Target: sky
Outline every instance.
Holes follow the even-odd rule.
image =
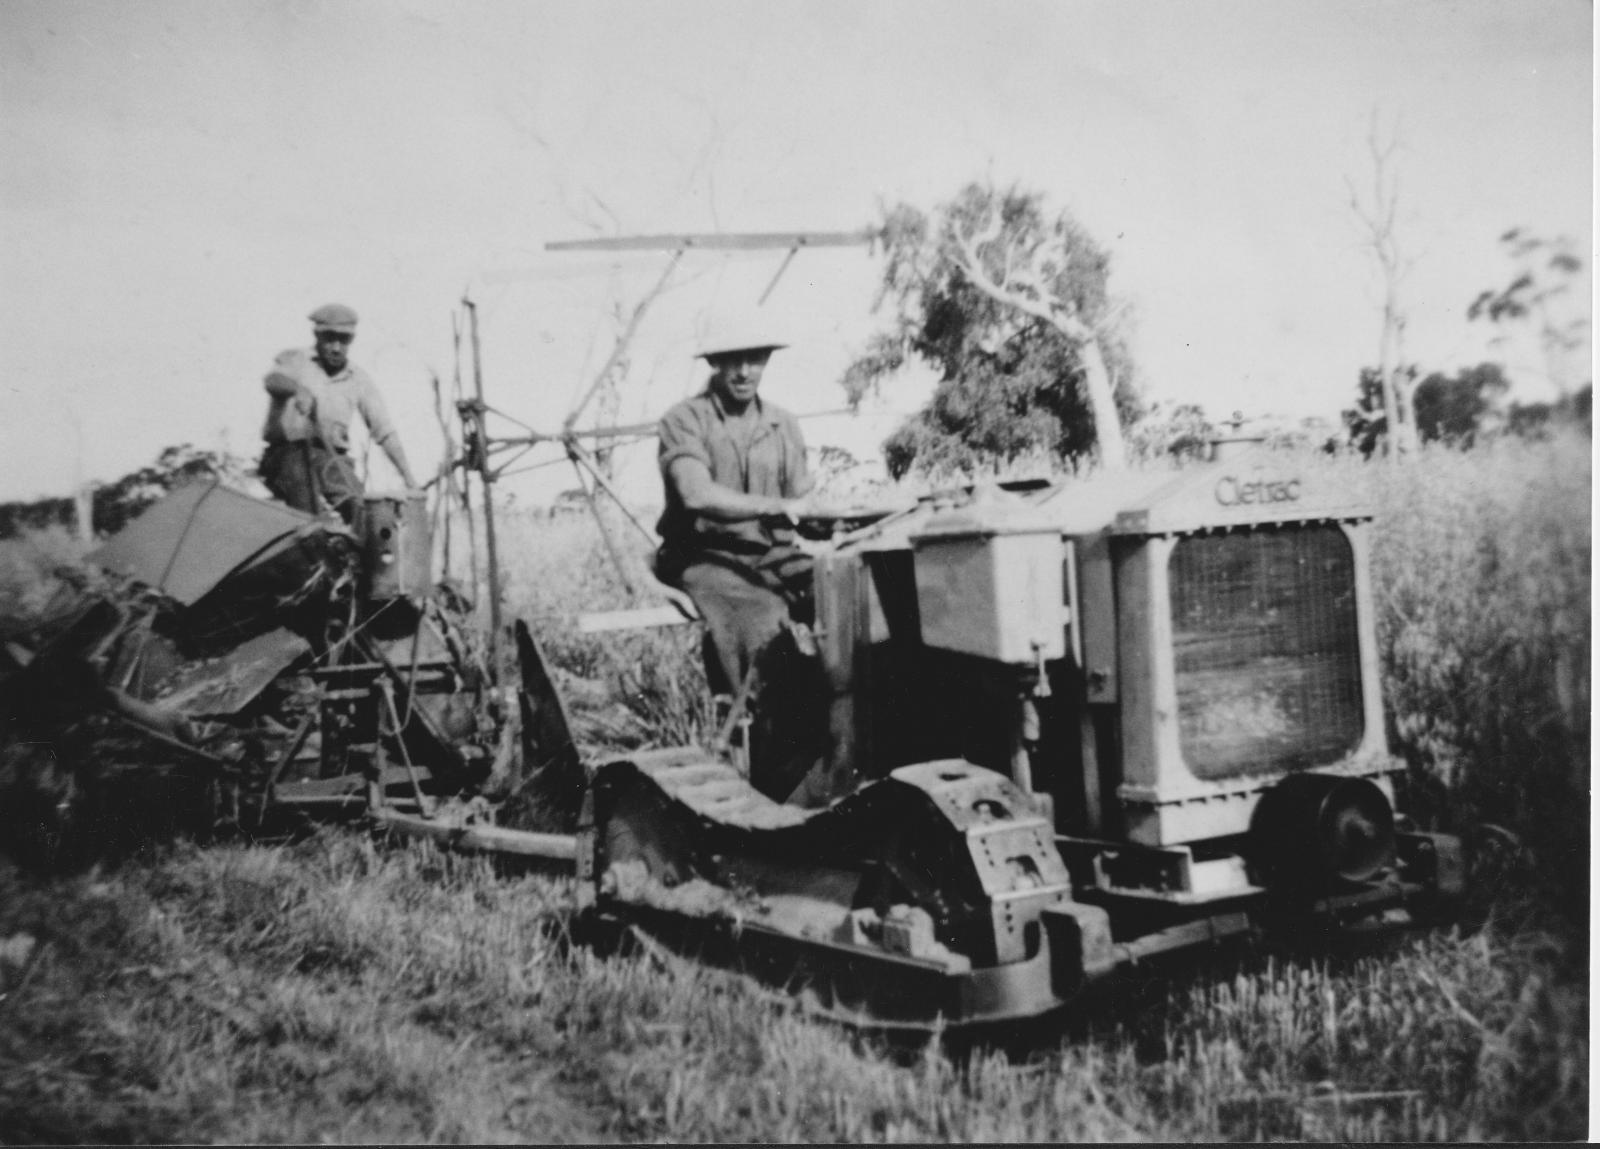
[[[587,3],[520,0],[4,0],[0,19],[0,501],[66,493],[83,480],[112,480],[178,442],[255,457],[266,400],[260,381],[276,352],[309,343],[308,312],[339,300],[363,315],[352,356],[380,381],[417,469],[430,471],[441,453],[432,379],[448,398],[471,364],[456,349],[463,298],[478,305],[486,398],[494,408],[541,432],[559,429],[665,265],[659,252],[616,256],[547,252],[550,241],[670,232],[855,230],[873,223],[889,203],[933,209],[974,179],[1036,190],[1078,219],[1109,250],[1147,400],[1200,403],[1210,413],[1336,418],[1378,350],[1381,284],[1348,202],[1371,184],[1370,132],[1396,141],[1408,357],[1429,372],[1500,360],[1529,401],[1555,395],[1535,339],[1466,320],[1470,300],[1516,273],[1498,238],[1512,226],[1569,238],[1593,257],[1593,11],[1581,0],[1101,0]],[[774,358],[763,392],[801,414],[838,410],[840,372],[887,315],[873,310],[881,265],[866,248],[806,251],[784,270],[762,311],[793,347]],[[693,344],[716,315],[752,308],[783,262],[771,252],[748,256],[689,255],[641,320],[614,411],[623,421],[650,420],[702,382]],[[863,416],[809,419],[807,436],[866,456],[928,393],[926,372],[888,382]],[[573,481],[550,467],[507,479],[506,490],[536,500]],[[623,479],[641,492],[656,480],[647,455],[625,463]],[[1573,314],[1592,310],[1587,272]]]

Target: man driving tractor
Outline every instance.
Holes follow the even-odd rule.
[[[788,345],[749,323],[727,327],[703,343],[697,353],[712,369],[704,391],[670,408],[659,423],[659,460],[665,488],[665,509],[656,529],[663,539],[655,565],[659,579],[688,593],[707,626],[707,672],[714,692],[749,698],[755,721],[750,755],[753,785],[779,800],[787,798],[819,754],[817,723],[796,668],[809,660],[796,657],[809,646],[809,635],[800,629],[797,641],[774,641],[797,633],[792,624],[809,625],[813,615],[811,557],[795,543],[798,517],[814,484],[797,418],[758,394],[771,353]]]

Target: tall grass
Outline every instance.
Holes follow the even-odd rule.
[[[1071,1032],[1037,1027],[1023,1046],[1006,1031],[976,1043],[888,1043],[806,1019],[786,997],[655,951],[611,953],[571,944],[567,879],[498,876],[487,862],[442,855],[423,842],[385,851],[358,837],[329,832],[292,847],[182,848],[106,873],[43,882],[0,870],[0,1141],[467,1141],[644,1140],[755,1141],[1210,1140],[1226,1139],[1439,1140],[1581,1137],[1588,1066],[1581,988],[1557,975],[1564,956],[1553,938],[1519,948],[1500,934],[1431,934],[1379,956],[1228,961],[1205,976],[1154,970],[1107,989]]]
[[[1386,696],[1394,724],[1393,741],[1428,782],[1442,818],[1461,828],[1480,820],[1509,825],[1537,850],[1547,882],[1554,883],[1568,911],[1586,913],[1590,734],[1592,444],[1588,438],[1568,434],[1542,443],[1508,439],[1466,452],[1433,446],[1397,465],[1372,465],[1378,508],[1374,571]]]
[[[659,604],[649,572],[652,553],[639,534],[607,509],[608,520],[622,565],[620,572],[590,515],[566,515],[551,518],[537,511],[514,511],[499,515],[505,615],[526,619],[544,650],[572,711],[576,736],[591,749],[617,750],[704,742],[710,735],[709,695],[700,654],[701,630],[694,626],[644,628],[591,635],[580,632],[581,614]]]

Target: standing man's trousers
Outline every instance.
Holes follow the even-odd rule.
[[[258,467],[258,474],[273,495],[293,508],[312,514],[321,514],[320,498],[327,501],[349,523],[353,521],[357,504],[364,488],[349,457],[318,442],[302,441],[269,443]]]

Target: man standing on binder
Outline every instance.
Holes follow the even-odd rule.
[[[278,355],[264,383],[271,400],[262,434],[267,445],[257,472],[274,495],[297,510],[317,514],[324,500],[348,522],[352,522],[363,486],[349,457],[350,424],[357,413],[363,418],[373,441],[383,449],[408,488],[417,486],[401,443],[377,387],[365,370],[349,362],[348,351],[357,324],[356,312],[342,304],[328,304],[310,314],[315,339],[313,349],[291,349]]]

